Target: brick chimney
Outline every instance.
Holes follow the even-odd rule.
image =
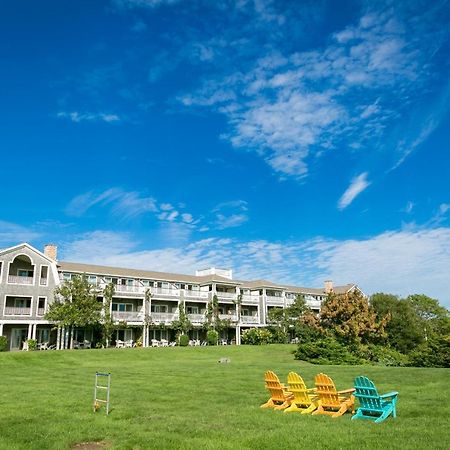
[[[57,245],[53,244],[46,244],[44,247],[44,254],[51,259],[55,261],[57,260]]]
[[[327,295],[333,291],[333,281],[331,280],[326,280],[324,283],[324,290]]]

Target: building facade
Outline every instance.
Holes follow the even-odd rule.
[[[216,295],[219,305],[220,318],[228,321],[229,327],[222,331],[221,339],[239,344],[242,331],[249,328],[268,326],[268,312],[273,308],[285,308],[293,303],[298,294],[303,295],[309,307],[318,312],[322,302],[330,292],[345,293],[359,288],[354,284],[334,287],[330,281],[326,281],[323,288],[310,288],[282,285],[265,280],[246,281],[233,279],[231,270],[212,268],[196,271],[196,275],[188,275],[76,263],[57,260],[57,247],[49,243],[42,252],[25,243],[0,251],[0,334],[7,337],[9,350],[21,350],[28,339],[35,339],[38,344],[47,344],[57,349],[69,347],[68,330],[57,329],[43,317],[54,298],[54,288],[75,276],[85,275],[90,283],[98,289],[98,301],[104,301],[102,291],[108,284],[113,283],[115,291],[110,307],[113,320],[116,324],[113,341],[141,341],[144,347],[149,346],[153,340],[164,340],[170,342],[176,338],[170,324],[178,318],[179,304],[183,303],[188,317],[194,328],[190,331],[190,339],[199,341],[205,338],[204,326],[208,304]],[[94,343],[99,337],[94,328],[75,330],[74,341]]]

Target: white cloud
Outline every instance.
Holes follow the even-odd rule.
[[[0,248],[4,246],[10,246],[20,242],[29,242],[39,238],[41,235],[40,233],[32,229],[13,223],[1,220],[0,221]]]
[[[215,216],[213,220],[213,223],[216,229],[221,230],[240,226],[249,220],[247,215],[248,207],[247,202],[243,200],[235,200],[218,204],[212,211]]]
[[[370,185],[370,183],[367,179],[367,172],[365,172],[353,178],[349,186],[339,200],[338,204],[338,208],[342,210],[351,204],[356,197]]]
[[[132,240],[129,235],[103,231],[85,234],[61,247],[62,259],[107,265],[182,273],[193,273],[196,268],[210,265],[232,268],[237,279],[254,279],[265,278],[281,284],[292,284],[300,286],[322,287],[324,279],[333,279],[335,285],[355,282],[368,294],[382,291],[404,296],[413,293],[423,293],[439,299],[450,308],[450,296],[447,288],[450,263],[450,228],[400,230],[386,232],[368,239],[342,241],[318,238],[303,242],[272,242],[261,240],[244,242],[239,240],[211,238],[189,243],[178,224],[172,224],[178,230],[170,230],[166,240],[178,243],[152,250],[138,249],[138,243]]]
[[[65,118],[71,120],[72,122],[79,123],[84,121],[93,122],[97,122],[102,121],[108,123],[112,123],[121,121],[121,118],[117,114],[105,113],[81,113],[76,111],[68,112],[61,111],[57,113],[57,118]]]

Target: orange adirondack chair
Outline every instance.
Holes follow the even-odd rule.
[[[308,389],[305,384],[301,376],[294,372],[290,372],[288,375],[288,381],[289,391],[293,394],[294,398],[291,402],[291,404],[288,408],[284,409],[284,413],[293,412],[299,412],[302,414],[308,414],[314,411],[318,406],[318,399],[314,392],[317,388],[312,388]]]
[[[320,414],[324,414],[329,415],[334,418],[338,417],[350,410],[353,414],[354,410],[355,397],[352,395],[355,390],[354,388],[341,391],[337,391],[333,380],[327,375],[320,373],[315,376],[315,384],[317,391],[316,390],[319,400],[319,405],[316,411],[312,413],[313,415]]]
[[[288,407],[291,403],[293,396],[287,389],[287,387],[281,384],[277,375],[272,371],[266,371],[265,374],[265,386],[267,390],[269,390],[271,396],[269,400],[260,407],[263,408],[272,408],[276,410],[282,410]]]

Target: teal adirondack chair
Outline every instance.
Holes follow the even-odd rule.
[[[374,420],[376,424],[384,421],[390,414],[394,419],[396,416],[396,405],[398,392],[394,391],[383,395],[379,395],[373,382],[365,376],[360,376],[355,379],[355,391],[353,395],[358,399],[360,405],[356,413],[351,419],[365,419]]]

